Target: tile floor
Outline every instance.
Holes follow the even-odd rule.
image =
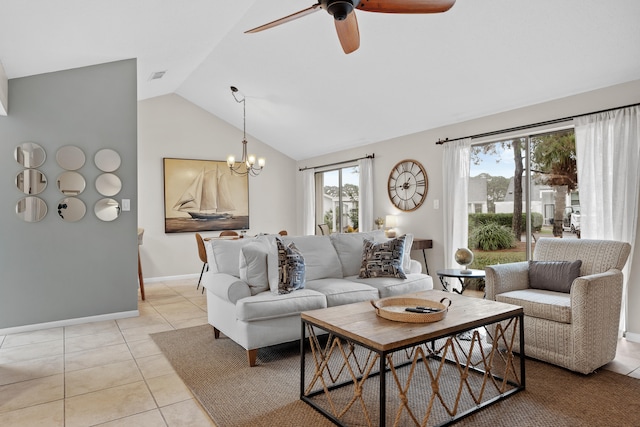
[[[150,333],[199,325],[207,323],[206,298],[195,286],[197,279],[149,283],[145,285],[146,300],[139,303],[140,317],[40,330],[32,332],[0,336],[0,426],[45,426],[49,427],[122,426],[144,427],[149,426],[215,426],[174,371],[150,337]]]
[[[139,303],[140,317],[40,330],[32,332],[0,336],[0,426],[45,426],[49,427],[126,426],[138,427],[153,426],[215,426],[171,367],[149,336],[150,333],[206,324],[206,297],[196,290],[194,279],[151,283],[145,284],[146,300]],[[636,343],[620,340],[616,359],[604,368],[640,379],[640,343]]]

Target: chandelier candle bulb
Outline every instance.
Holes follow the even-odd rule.
[[[227,160],[227,163],[229,167],[233,167],[235,163],[235,159],[234,156],[229,156]]]

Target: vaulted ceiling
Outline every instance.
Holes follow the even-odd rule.
[[[131,58],[138,59],[138,96],[141,100],[174,92],[235,126],[242,129],[242,107],[233,99],[229,87],[234,84],[246,98],[247,133],[297,160],[383,140],[633,80],[640,79],[640,1],[636,0],[460,0],[446,13],[426,15],[401,15],[356,11],[361,39],[360,48],[347,56],[341,49],[332,18],[324,10],[260,33],[244,34],[247,30],[311,6],[314,0],[199,0],[179,1],[157,0],[0,0],[0,60],[9,79]],[[149,80],[152,72],[167,71],[161,79]]]

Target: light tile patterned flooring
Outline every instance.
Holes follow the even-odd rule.
[[[195,279],[150,283],[145,286],[146,300],[139,303],[140,317],[41,330],[4,336],[0,336],[0,426],[20,426],[75,427],[98,426],[111,427],[180,426],[209,427],[215,425],[202,409],[149,336],[150,333],[206,324],[206,297],[196,290]],[[604,368],[640,379],[640,344],[620,339],[616,359]]]
[[[50,427],[125,426],[180,426],[209,427],[215,425],[194,398],[149,336],[150,333],[206,324],[206,296],[196,289],[196,279],[149,283],[145,285],[146,301],[139,301],[140,317],[39,330],[31,332],[0,336],[0,426],[45,426]]]

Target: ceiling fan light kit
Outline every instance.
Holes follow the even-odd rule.
[[[322,0],[308,8],[247,31],[245,33],[255,33],[289,22],[315,12],[320,9],[326,10],[334,19],[337,33],[344,51],[347,55],[359,48],[359,32],[356,15],[354,9],[370,12],[385,13],[414,14],[426,14],[446,12],[454,5],[455,0],[338,0]]]

